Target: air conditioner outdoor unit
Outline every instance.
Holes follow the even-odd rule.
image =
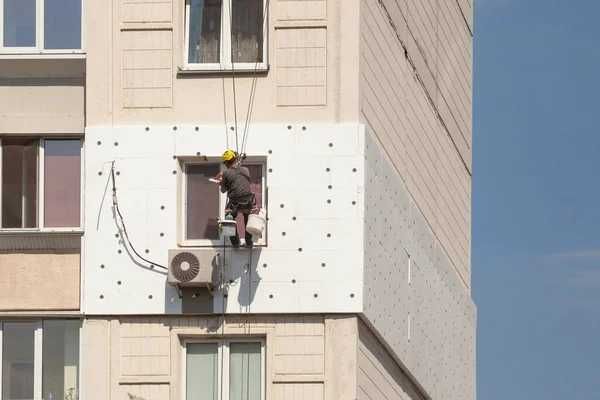
[[[167,280],[169,284],[184,287],[212,287],[215,274],[219,267],[219,255],[217,251],[213,249],[196,249],[192,250],[180,249],[169,250],[169,267]]]

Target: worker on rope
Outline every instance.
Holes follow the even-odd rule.
[[[252,247],[253,243],[252,235],[246,231],[246,227],[249,215],[255,206],[255,195],[251,192],[250,185],[250,173],[248,168],[242,166],[240,158],[235,151],[228,149],[223,153],[222,158],[226,170],[218,174],[214,179],[220,185],[221,193],[227,193],[228,201],[226,206],[225,213],[230,215],[237,220],[238,213],[242,213],[243,217],[243,224],[245,235],[245,247]],[[229,238],[234,247],[240,246],[240,238],[236,229],[236,235]]]

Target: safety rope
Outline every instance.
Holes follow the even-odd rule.
[[[236,84],[235,63],[233,57],[234,54],[233,49],[233,35],[230,31],[230,54],[232,73],[232,88],[233,92],[234,112],[234,121],[235,125],[234,129],[236,142],[236,151],[239,155],[238,127],[237,112],[237,103]],[[233,26],[233,19],[232,4],[232,0],[229,0],[229,10],[230,30]]]
[[[254,105],[257,83],[257,79],[258,65],[259,63],[257,54],[253,71],[253,76],[251,88],[244,127],[243,133],[242,142],[241,154],[245,154],[247,141],[249,134],[249,128],[251,121]],[[265,29],[265,25],[268,20],[267,17],[269,14],[269,8],[270,0],[265,0],[265,5],[261,16],[262,20],[260,24],[263,34],[263,46],[265,45],[266,37],[268,33],[267,29]]]

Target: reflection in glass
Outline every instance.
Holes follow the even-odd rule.
[[[4,47],[36,47],[36,0],[4,0],[3,13],[3,42]]]
[[[219,63],[220,59],[220,48],[221,44],[220,40],[221,30],[221,0],[189,0],[190,13],[189,22],[189,40],[188,63]]]
[[[78,376],[79,354],[79,332],[80,322],[77,320],[49,320],[43,322],[43,353],[42,390],[44,400],[74,400],[78,398]]]
[[[81,0],[44,0],[44,49],[81,49],[81,16],[82,9],[81,4]]]
[[[34,387],[34,334],[36,327],[36,323],[22,322],[11,323],[7,322],[3,324],[2,365],[2,400],[16,400],[33,399]]]

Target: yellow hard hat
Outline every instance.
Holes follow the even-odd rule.
[[[236,154],[233,150],[229,149],[228,149],[223,153],[222,158],[222,160],[225,162],[230,161],[236,158]]]

